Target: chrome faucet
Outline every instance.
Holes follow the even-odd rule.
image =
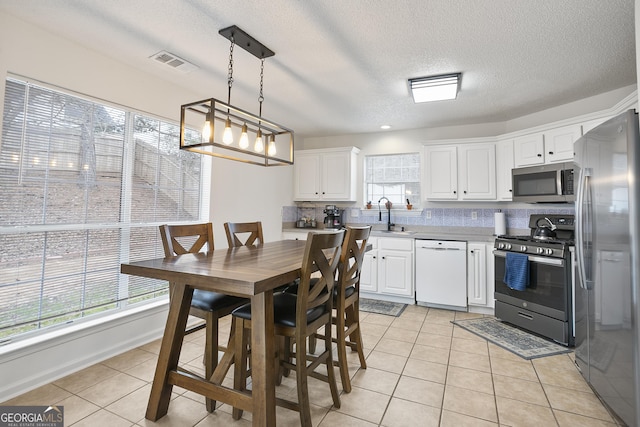
[[[382,215],[380,206],[380,202],[383,200],[387,201],[388,216],[387,225],[387,231],[391,231],[391,228],[396,225],[392,223],[391,222],[391,205],[389,199],[383,196],[379,199],[378,203],[379,211],[379,221],[382,221]]]

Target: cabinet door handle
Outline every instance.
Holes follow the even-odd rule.
[[[383,255],[382,259],[384,260],[385,258]]]
[[[374,259],[378,258],[376,256],[372,256],[373,260]]]
[[[323,195],[326,194],[324,191],[322,193]]]
[[[465,194],[467,194],[467,191],[465,190],[462,192]]]
[[[537,157],[542,157],[542,154],[537,154]]]
[[[458,193],[454,190],[453,193],[454,194]]]
[[[555,153],[551,151],[548,152],[549,155],[553,155]]]
[[[513,190],[511,189],[507,190],[510,192],[513,192]]]

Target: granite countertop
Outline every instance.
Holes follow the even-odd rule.
[[[447,240],[485,242],[493,242],[495,239],[494,230],[486,227],[451,227],[439,226],[435,227],[415,226],[405,226],[402,232],[403,226],[395,226],[393,231],[386,231],[386,229],[376,225],[372,230],[372,236],[381,237],[392,237],[416,239]],[[326,230],[323,228],[297,228],[292,225],[283,224],[282,232],[305,232],[314,231],[318,232]],[[528,229],[525,233],[521,230],[508,230],[509,234],[528,234]],[[355,226],[367,224],[347,224]]]

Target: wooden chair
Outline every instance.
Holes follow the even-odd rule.
[[[335,376],[331,345],[331,330],[333,295],[335,283],[335,274],[340,257],[345,232],[341,230],[334,233],[309,233],[301,269],[300,283],[296,294],[286,292],[274,294],[274,325],[276,337],[284,336],[285,344],[283,348],[286,354],[275,358],[282,367],[296,371],[298,403],[277,398],[278,405],[300,412],[301,426],[312,426],[308,389],[308,376],[328,382],[334,406],[339,409],[340,403]],[[242,319],[235,327],[236,359],[234,377],[234,387],[243,391],[246,387],[246,366],[247,332],[251,327],[251,306],[247,304],[233,311],[234,319]],[[307,354],[307,337],[314,335],[320,328],[325,328],[325,350],[318,355]],[[326,365],[326,375],[314,371],[321,363]],[[233,418],[239,419],[243,411],[234,408]],[[289,354],[292,340],[296,343],[295,354]]]
[[[247,299],[222,294],[210,291],[195,289],[191,301],[190,315],[200,318],[205,319],[205,352],[204,356],[205,374],[207,378],[211,377],[218,363],[218,350],[224,351],[225,347],[219,346],[218,319],[230,314],[233,310],[246,303]],[[170,257],[184,254],[202,252],[206,244],[206,250],[214,250],[213,228],[211,223],[189,225],[160,225],[160,232],[166,257]],[[206,398],[206,407],[209,412],[215,411],[215,401]],[[184,332],[189,333],[201,329],[197,327]]]
[[[228,244],[230,248],[233,247],[253,245],[264,243],[264,240],[261,222],[234,223],[228,222],[224,224]],[[245,238],[244,241],[240,240],[241,237]]]
[[[366,365],[359,319],[359,310],[360,276],[368,239],[371,231],[371,226],[363,227],[348,227],[342,248],[338,272],[338,278],[334,295],[334,303],[335,315],[332,320],[336,327],[336,337],[332,340],[337,343],[338,360],[333,362],[339,367],[343,388],[346,393],[351,392],[351,385],[346,350],[348,346],[358,353],[361,368],[366,369]]]

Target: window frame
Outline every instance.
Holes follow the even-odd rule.
[[[38,87],[48,91],[57,92],[63,96],[76,98],[94,105],[122,110],[125,114],[120,179],[120,203],[116,221],[92,222],[84,218],[84,222],[58,223],[48,223],[44,220],[40,223],[13,225],[0,222],[0,240],[15,236],[24,236],[25,240],[37,233],[41,233],[45,236],[60,233],[89,233],[116,229],[119,234],[118,243],[117,265],[110,268],[117,268],[117,297],[105,306],[114,305],[114,307],[96,314],[90,312],[97,307],[90,306],[68,312],[73,315],[70,320],[47,325],[47,316],[16,324],[0,324],[0,343],[19,340],[37,335],[103,316],[111,315],[148,304],[153,304],[168,298],[168,283],[164,281],[157,281],[146,294],[131,295],[130,292],[138,279],[119,273],[119,264],[138,260],[131,248],[131,235],[144,229],[149,233],[155,234],[154,244],[151,250],[156,256],[144,256],[143,259],[164,256],[162,245],[157,229],[159,225],[169,222],[173,224],[201,222],[208,218],[210,196],[207,185],[211,176],[211,162],[199,155],[191,153],[199,164],[199,178],[197,196],[199,206],[192,211],[197,213],[197,219],[183,221],[179,218],[141,221],[136,222],[132,221],[133,178],[135,171],[136,152],[135,117],[140,116],[157,121],[159,126],[175,127],[177,137],[180,125],[174,121],[128,107],[116,104],[24,77],[9,74],[5,80],[4,96],[10,96],[7,91],[7,82],[11,80],[25,85],[25,113],[29,101],[26,97],[31,87]],[[27,331],[3,335],[2,331],[13,330],[22,324],[27,326]],[[41,263],[43,272],[39,280],[44,284],[45,278],[44,271],[47,260],[46,253],[42,253]],[[92,271],[86,265],[88,257],[85,253],[85,265],[80,274],[85,276]],[[51,318],[63,318],[64,314],[57,313]],[[0,156],[4,155],[2,149],[4,141],[0,141]],[[5,282],[3,288],[8,289],[13,284]],[[164,154],[158,150],[157,157],[161,158]],[[158,127],[158,139],[162,137]],[[184,173],[185,169],[179,168],[180,173]],[[174,146],[180,146],[177,139]],[[0,292],[3,287],[0,279]],[[181,192],[188,189],[183,186]],[[23,133],[22,138],[29,137]],[[2,266],[0,258],[0,272]],[[4,295],[13,295],[9,292]]]
[[[383,189],[381,197],[389,197],[392,203],[392,209],[405,209],[406,205],[406,199],[410,200],[413,209],[420,210],[422,205],[422,155],[418,152],[405,152],[403,153],[390,153],[365,155],[364,160],[364,168],[363,166],[364,176],[363,194],[365,205],[370,201],[373,205],[377,205],[379,198],[377,194],[373,198],[373,193],[369,190],[371,185],[396,185],[405,186],[402,190],[402,197],[399,193],[394,195],[387,195]],[[395,181],[386,183],[370,180],[369,160],[373,158],[390,158],[396,156],[413,156],[417,164],[417,171],[415,180],[408,181],[404,180]],[[417,186],[418,190],[417,194],[405,188],[407,183]]]

